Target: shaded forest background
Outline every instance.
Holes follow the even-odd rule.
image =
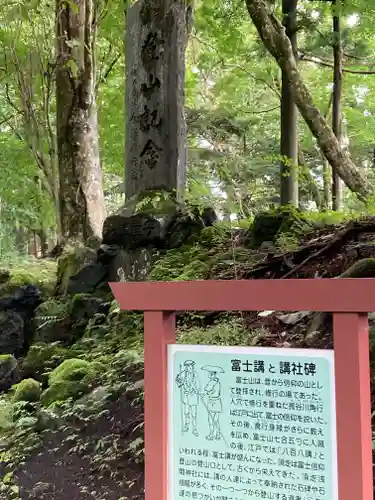
[[[302,117],[295,111],[288,87],[277,63],[260,39],[244,1],[215,3],[205,0],[194,4],[194,20],[187,51],[186,84],[186,115],[188,130],[187,198],[205,206],[212,205],[225,217],[238,220],[251,218],[258,211],[289,202],[309,211],[372,212],[371,196],[367,196],[366,208],[352,191],[369,194],[374,174],[374,46],[372,24],[373,9],[368,2],[354,1],[349,5],[318,1],[289,1],[271,6],[276,17],[286,25],[292,38],[299,73],[323,119],[336,133],[344,157],[349,151],[359,176],[359,182],[346,182],[352,189],[344,188],[331,169],[315,135]],[[17,252],[46,253],[62,235],[80,236],[100,233],[104,212],[111,213],[123,203],[125,121],[124,117],[125,67],[124,35],[127,4],[110,0],[91,2],[91,46],[84,48],[92,60],[87,71],[87,55],[74,37],[65,44],[71,56],[60,57],[54,43],[64,31],[63,23],[62,12],[69,7],[74,18],[81,15],[82,8],[74,7],[74,2],[52,2],[37,0],[32,2],[7,2],[1,7],[0,54],[0,142],[1,254],[5,255],[17,248]],[[62,110],[69,106],[69,79],[77,83],[85,72],[92,72],[89,92],[96,97],[99,129],[91,134],[99,143],[100,154],[80,173],[73,173],[72,156],[61,143],[65,118]],[[95,173],[96,184],[91,194],[85,194],[85,169]],[[87,228],[76,220],[86,209]],[[95,216],[90,216],[90,196],[94,196]],[[282,17],[282,8],[293,13]],[[283,93],[282,112],[279,105]]]
[[[368,1],[268,0],[144,0],[142,37],[132,37],[133,1],[106,0],[4,0],[0,6],[0,499],[78,500],[144,500],[143,315],[120,310],[107,283],[112,281],[147,280],[157,281],[364,277],[375,277],[375,69],[374,6]],[[244,313],[193,312],[177,314],[177,338],[180,343],[226,345],[333,349],[331,315],[302,311],[253,311]],[[144,185],[132,182],[130,143],[125,140],[134,123],[151,135],[163,129],[168,147],[183,128],[182,107],[187,122],[187,164],[183,145],[174,156],[184,161],[155,164],[152,150],[144,163],[160,173],[157,179],[145,168]],[[186,49],[185,104],[175,83],[183,80],[184,63],[166,43],[172,65],[168,68],[156,62],[151,31],[178,17],[180,24],[178,43]],[[136,61],[137,87],[153,88],[168,79],[171,99],[142,100],[134,93],[135,110],[127,106],[126,64]],[[371,380],[375,377],[375,314],[369,313]],[[151,40],[152,71],[145,71],[144,50],[131,50],[141,40]],[[156,105],[156,115],[143,114],[143,105]],[[178,176],[187,181],[174,191],[170,189]],[[372,383],[372,410],[375,417],[375,387]],[[175,195],[185,199],[185,204],[174,204]],[[125,199],[124,192],[134,194],[136,199]]]

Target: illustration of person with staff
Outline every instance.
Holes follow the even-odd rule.
[[[220,414],[222,413],[221,384],[219,378],[217,377],[217,373],[224,373],[223,367],[207,365],[200,368],[204,371],[207,371],[210,379],[204,389],[204,394],[207,398],[207,404],[205,404],[208,414],[209,435],[205,438],[208,440],[220,440],[222,437],[220,426]]]
[[[182,423],[182,432],[184,433],[189,431],[190,427],[190,419],[191,421],[191,429],[192,433],[195,437],[199,436],[197,429],[197,414],[200,392],[200,384],[198,376],[195,369],[195,362],[191,360],[186,360],[184,363],[184,370],[180,364],[180,373],[177,375],[176,380],[177,385],[180,389],[181,393],[182,411],[181,415]]]

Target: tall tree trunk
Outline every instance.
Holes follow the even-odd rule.
[[[309,165],[306,164],[303,152],[299,148],[298,153],[298,166],[301,173],[301,176],[304,180],[308,186],[308,190],[312,199],[315,203],[318,209],[321,209],[322,204],[321,195],[319,188],[314,179],[310,170]]]
[[[92,235],[100,237],[105,214],[101,167],[100,163],[95,85],[94,43],[97,21],[93,8],[93,0],[56,0],[56,18],[57,58],[56,84],[57,142],[60,183],[60,208],[63,237],[85,239]]]
[[[331,178],[329,164],[325,158],[323,158],[323,198],[324,202],[323,205],[326,210],[330,209],[332,205],[331,189]]]
[[[347,186],[362,198],[367,198],[373,191],[371,184],[353,162],[346,150],[342,149],[335,135],[322,114],[313,103],[312,97],[299,72],[290,41],[278,19],[271,13],[265,0],[245,0],[250,15],[265,46],[277,62],[281,69],[286,74],[293,93],[294,100],[303,118],[316,138],[321,149],[332,167],[334,167]]]
[[[298,110],[294,102],[292,90],[289,83],[287,74],[282,70],[281,112],[280,121],[281,132],[280,143],[280,153],[281,157],[280,172],[280,193],[281,205],[292,205],[298,208],[298,132],[297,128],[298,124]],[[290,40],[295,57],[297,57],[297,0],[283,0],[282,4],[283,18],[283,23],[286,33]]]
[[[341,108],[342,86],[342,71],[343,53],[341,39],[340,14],[340,0],[333,0],[332,6],[333,12],[333,55],[334,59],[333,82],[332,115],[332,129],[339,142],[341,141]],[[342,184],[341,179],[334,165],[332,168],[332,209],[336,211],[340,210],[342,202]]]

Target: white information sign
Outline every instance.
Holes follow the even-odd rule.
[[[168,500],[192,499],[197,500],[338,500],[335,394],[333,351],[315,350],[207,346],[195,345],[169,345],[168,357]]]

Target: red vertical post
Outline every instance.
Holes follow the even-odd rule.
[[[175,342],[175,314],[159,311],[144,313],[144,381],[145,429],[145,500],[167,500],[167,437],[168,433],[167,410],[167,345]]]
[[[335,366],[336,401],[337,427],[339,500],[373,500],[372,438],[371,423],[371,411],[368,320],[367,314],[343,313],[335,313],[333,319]]]

